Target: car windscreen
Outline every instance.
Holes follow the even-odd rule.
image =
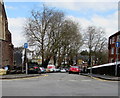
[[[73,68],[80,68],[77,66],[70,66]]]

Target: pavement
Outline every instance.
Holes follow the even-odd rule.
[[[27,78],[32,77],[41,76],[43,74],[9,74],[7,75],[0,75],[0,79],[12,79],[23,78]]]
[[[38,76],[42,76],[44,74],[9,74],[7,75],[0,75],[0,79],[11,79],[24,78],[34,77]],[[116,81],[120,81],[120,77],[111,76],[105,75],[93,74],[85,73],[81,73],[81,75],[87,76],[93,78],[97,78],[105,80]]]
[[[113,76],[105,75],[95,74],[85,73],[81,73],[81,75],[88,76],[92,78],[97,78],[105,80],[116,81],[120,81],[120,77]]]

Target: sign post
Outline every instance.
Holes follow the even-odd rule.
[[[24,55],[25,61],[25,63],[24,63],[26,66],[26,74],[28,74],[28,70],[27,59],[27,53],[26,49],[28,48],[28,43],[24,43],[25,53],[25,57]]]
[[[116,55],[117,55],[116,62],[115,72],[115,76],[117,76],[117,75],[118,71],[117,73],[118,67],[117,69],[118,65],[118,54],[119,56],[118,50],[120,46],[120,42],[116,42],[116,52],[117,50]]]
[[[27,49],[28,47],[28,43],[24,43],[24,48]]]

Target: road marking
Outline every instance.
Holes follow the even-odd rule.
[[[115,82],[119,82],[118,81],[114,81],[102,79],[96,77],[90,76],[82,76],[85,77],[89,77],[96,80],[103,81]]]
[[[15,80],[19,80],[32,79],[42,77],[49,76],[45,74],[45,75],[38,76],[30,77],[19,78],[13,79],[2,79],[2,81],[10,81]]]
[[[119,82],[117,81],[106,80],[94,77],[90,77],[96,80],[103,81],[115,82]]]

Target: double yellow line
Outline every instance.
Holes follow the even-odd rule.
[[[30,79],[42,77],[49,76],[45,74],[43,75],[30,77],[26,77],[13,79],[1,79],[4,80],[19,80]]]
[[[115,82],[119,82],[117,81],[106,80],[94,77],[91,76],[91,78],[96,80],[103,81]]]

